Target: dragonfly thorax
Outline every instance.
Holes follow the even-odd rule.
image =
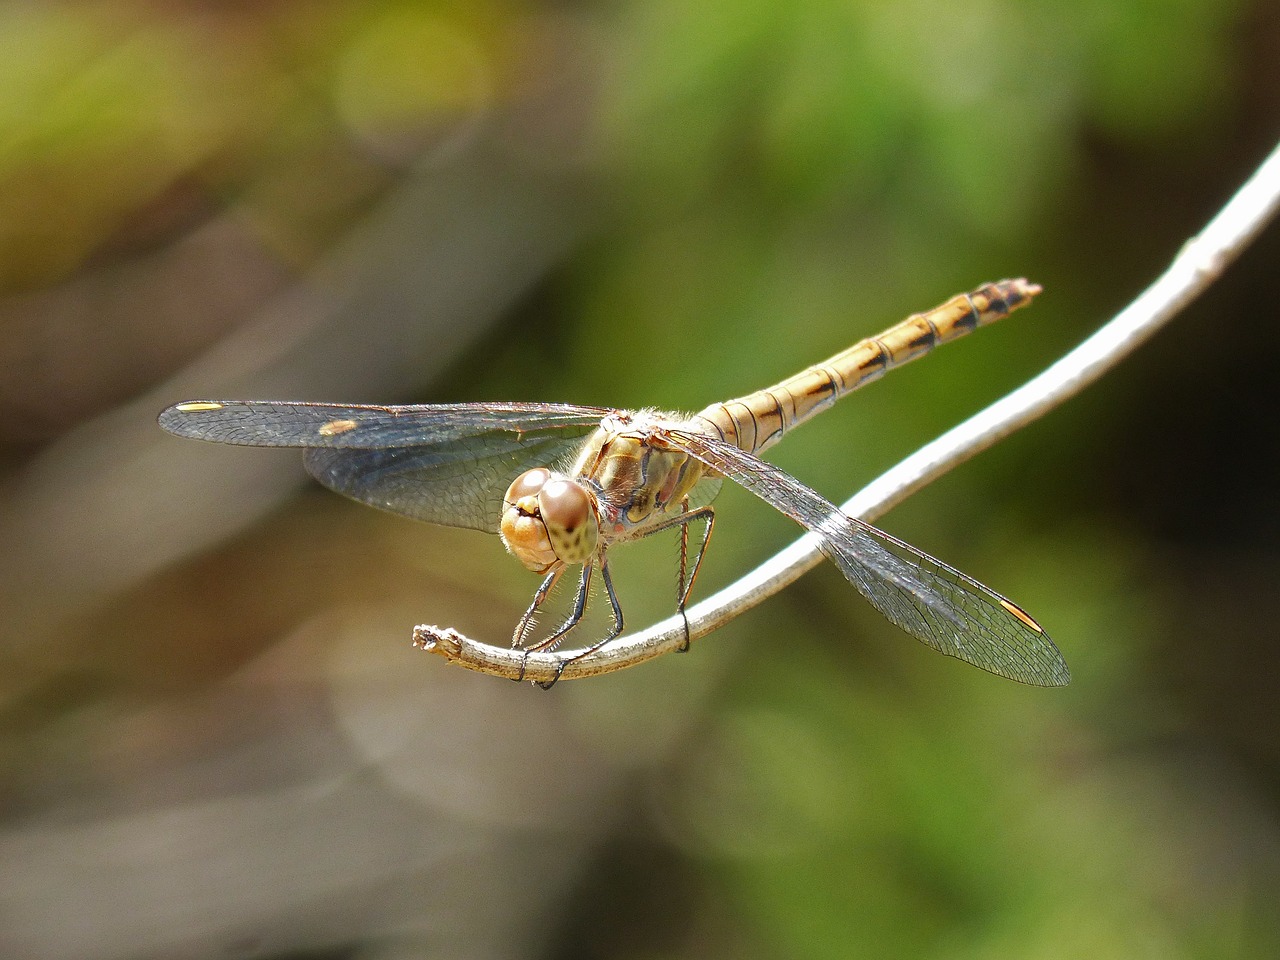
[[[684,513],[687,497],[704,474],[701,464],[667,442],[663,435],[672,428],[688,429],[688,425],[675,414],[663,415],[651,411],[617,412],[604,419],[600,428],[587,438],[571,470],[574,476],[584,478],[595,492],[601,531],[607,542],[632,539],[665,522],[671,515]]]
[[[541,467],[526,471],[511,484],[504,498],[504,507],[499,535],[508,549],[526,568],[544,574],[558,563],[583,565],[595,554],[599,536],[599,525],[594,497],[582,484],[556,472]]]

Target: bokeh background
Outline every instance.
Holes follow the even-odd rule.
[[[829,565],[682,655],[548,693],[449,667],[409,647],[411,625],[431,621],[501,641],[536,585],[491,536],[419,525],[346,502],[308,482],[296,452],[221,448],[162,435],[153,418],[169,402],[205,396],[376,402],[512,399],[691,409],[765,385],[978,282],[1025,274],[1047,287],[1034,308],[885,379],[791,437],[772,458],[835,500],[1063,354],[1141,290],[1259,162],[1280,134],[1280,9],[1270,0],[702,0],[224,3],[65,0],[0,4],[0,955],[17,958],[999,958],[1246,958],[1280,954],[1280,658],[1274,600],[1280,590],[1277,382],[1280,228],[1266,232],[1210,293],[1104,382],[884,517],[886,528],[1018,599],[1051,630],[1075,672],[1067,690],[1026,689],[936,655],[883,623]],[[699,591],[704,597],[788,542],[796,531],[740,490],[727,490]],[[616,578],[632,625],[671,613],[675,544],[660,541],[616,552]]]

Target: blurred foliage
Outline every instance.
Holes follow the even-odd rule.
[[[1119,376],[933,487],[888,519],[892,531],[1010,593],[1052,628],[1077,677],[1067,692],[1021,689],[936,657],[881,622],[829,567],[679,657],[549,695],[445,670],[407,651],[413,617],[501,638],[533,588],[491,538],[414,527],[314,492],[278,510],[245,475],[202,464],[176,481],[161,468],[199,455],[150,427],[161,404],[224,389],[360,391],[335,400],[536,399],[689,409],[772,382],[912,312],[998,276],[1028,275],[1048,288],[1035,308],[874,386],[779,448],[776,461],[834,499],[1059,355],[1140,289],[1249,171],[1280,129],[1280,18],[1266,0],[858,0],[639,2],[0,3],[0,395],[5,679],[0,686],[0,845],[12,878],[0,882],[0,954],[30,957],[222,956],[1247,958],[1280,950],[1280,762],[1272,590],[1279,569],[1274,377],[1275,230],[1215,291]],[[706,595],[785,543],[792,526],[729,489],[698,592]],[[671,543],[642,543],[615,558],[630,625],[671,611]],[[71,480],[103,487],[105,507],[68,532],[38,518],[78,507]],[[385,250],[413,243],[434,296],[419,303]],[[457,203],[408,217],[422,234],[394,220],[415,184]],[[529,232],[505,260],[471,241]],[[281,320],[281,302],[316,316],[314,328]],[[513,197],[545,199],[544,231]],[[340,345],[328,360],[298,361],[312,343]]]

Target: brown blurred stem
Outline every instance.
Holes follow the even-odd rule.
[[[1123,360],[1211,285],[1272,217],[1280,203],[1280,145],[1198,236],[1186,243],[1167,270],[1138,297],[1096,333],[1035,378],[900,462],[841,506],[845,513],[872,521],[944,473],[1074,396]],[[742,578],[687,611],[690,638],[700,639],[784,588],[822,561],[813,535],[806,535]],[[575,651],[530,654],[473,640],[451,630],[422,624],[414,629],[414,644],[470,669],[510,678],[545,682],[553,679],[563,659],[574,657]],[[566,680],[612,672],[680,649],[685,643],[684,623],[674,616],[636,634],[621,636],[601,649],[568,664],[561,677]]]

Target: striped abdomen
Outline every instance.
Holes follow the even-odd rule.
[[[887,371],[926,354],[940,344],[955,340],[975,329],[991,323],[1026,304],[1042,289],[1022,278],[986,284],[969,293],[958,295],[929,312],[913,315],[875,337],[862,340],[846,350],[775,385],[740,398],[711,405],[692,419],[705,421],[712,430],[748,452],[760,452],[779,441],[786,431],[831,406],[838,398],[883,375]]]

